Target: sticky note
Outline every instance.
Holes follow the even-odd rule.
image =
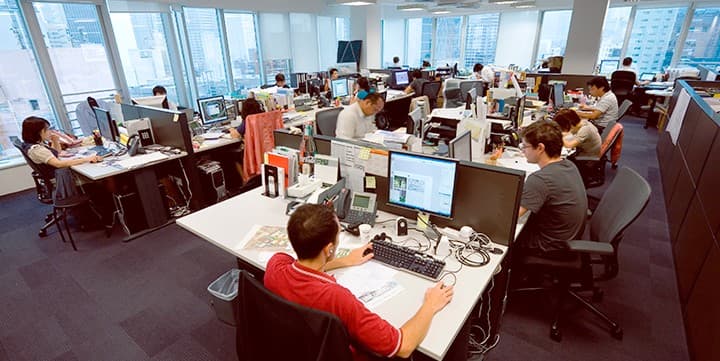
[[[373,176],[367,176],[366,175],[365,180],[366,189],[376,189],[376,178]]]

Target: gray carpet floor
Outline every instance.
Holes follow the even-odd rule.
[[[73,252],[69,244],[62,244],[54,228],[45,239],[36,235],[48,207],[37,202],[33,190],[0,197],[0,360],[235,360],[234,329],[216,320],[206,288],[210,282],[235,265],[233,257],[174,225],[127,243],[120,242],[123,235],[118,228],[109,239],[101,232],[74,232],[80,252]],[[620,253],[620,275],[614,280],[604,283],[605,297],[601,307],[620,322],[625,331],[624,341],[618,341],[610,337],[592,315],[576,310],[565,324],[563,342],[557,343],[548,338],[550,317],[546,306],[537,299],[512,297],[502,323],[499,343],[486,358],[492,360],[687,360],[688,356],[655,150],[657,130],[643,128],[640,118],[624,118],[625,136],[621,165],[631,166],[649,181],[653,189],[649,205],[641,217],[627,230]],[[590,192],[601,195],[603,187]],[[612,178],[614,171],[608,167],[608,177]]]

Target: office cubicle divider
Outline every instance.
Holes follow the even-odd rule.
[[[121,107],[124,119],[129,120],[143,118],[149,118],[151,125],[154,139],[156,144],[177,148],[189,154],[193,154],[192,139],[188,125],[188,118],[187,111],[174,111],[166,109],[157,108],[138,105],[121,104]]]

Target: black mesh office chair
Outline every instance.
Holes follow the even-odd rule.
[[[625,100],[631,97],[633,92],[634,87],[636,82],[636,75],[634,72],[623,70],[618,70],[613,72],[611,76],[611,90],[615,95],[617,99],[619,105]]]
[[[468,92],[469,91],[474,88],[477,89],[477,96],[484,96],[484,92],[485,86],[484,82],[481,80],[465,80],[460,82],[459,86],[460,90],[460,96],[463,102],[465,101],[465,98]]]
[[[619,270],[618,253],[619,245],[628,226],[636,220],[646,207],[651,193],[651,188],[647,181],[636,172],[628,167],[622,167],[602,198],[590,221],[589,232],[589,240],[576,240],[568,242],[567,260],[548,259],[537,256],[526,256],[519,262],[525,274],[543,275],[551,281],[549,286],[514,288],[513,293],[531,291],[549,291],[558,298],[555,315],[550,334],[552,339],[559,342],[562,337],[560,326],[563,317],[563,307],[568,296],[577,301],[587,310],[596,315],[609,326],[611,335],[619,341],[623,336],[623,331],[619,324],[612,320],[608,316],[579,294],[579,292],[592,292],[592,301],[600,302],[603,296],[602,290],[595,286],[595,281],[606,281],[616,277]],[[602,274],[595,275],[593,265],[602,265]]]
[[[22,142],[17,136],[11,136],[10,139],[13,144],[23,156],[26,162],[31,169],[32,170],[31,175],[34,181],[37,195],[37,198],[41,203],[49,205],[53,203],[54,183],[54,173],[50,173],[42,170],[30,159],[23,147]],[[41,238],[47,236],[47,229],[59,221],[53,216],[53,213],[50,213],[45,216],[46,225],[42,226],[38,234]]]
[[[317,130],[317,134],[334,137],[336,136],[336,127],[339,114],[344,108],[338,107],[339,108],[334,108],[318,111],[315,115]]]
[[[281,360],[312,361],[352,361],[348,334],[342,322],[334,315],[295,304],[279,297],[268,290],[247,271],[241,271],[238,289],[237,332],[236,336],[237,354],[240,361]]]
[[[427,96],[429,100],[431,110],[437,108],[437,100],[440,90],[442,82],[438,81],[429,81],[422,84],[422,91],[420,96]]]

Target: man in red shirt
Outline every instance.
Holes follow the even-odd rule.
[[[370,243],[353,251],[347,256],[339,259],[333,258],[339,242],[340,226],[332,209],[322,205],[309,204],[299,207],[290,217],[287,227],[289,238],[298,260],[284,253],[275,254],[268,262],[264,279],[265,286],[271,291],[288,300],[305,306],[334,314],[343,322],[353,343],[375,354],[385,357],[409,357],[425,337],[434,315],[450,302],[454,289],[438,283],[426,291],[423,304],[414,316],[398,329],[369,310],[346,288],[336,283],[335,278],[325,272],[333,269],[361,264],[372,258],[372,253],[362,255],[366,249],[371,248]],[[352,349],[355,359],[362,359],[364,355],[356,349]]]

